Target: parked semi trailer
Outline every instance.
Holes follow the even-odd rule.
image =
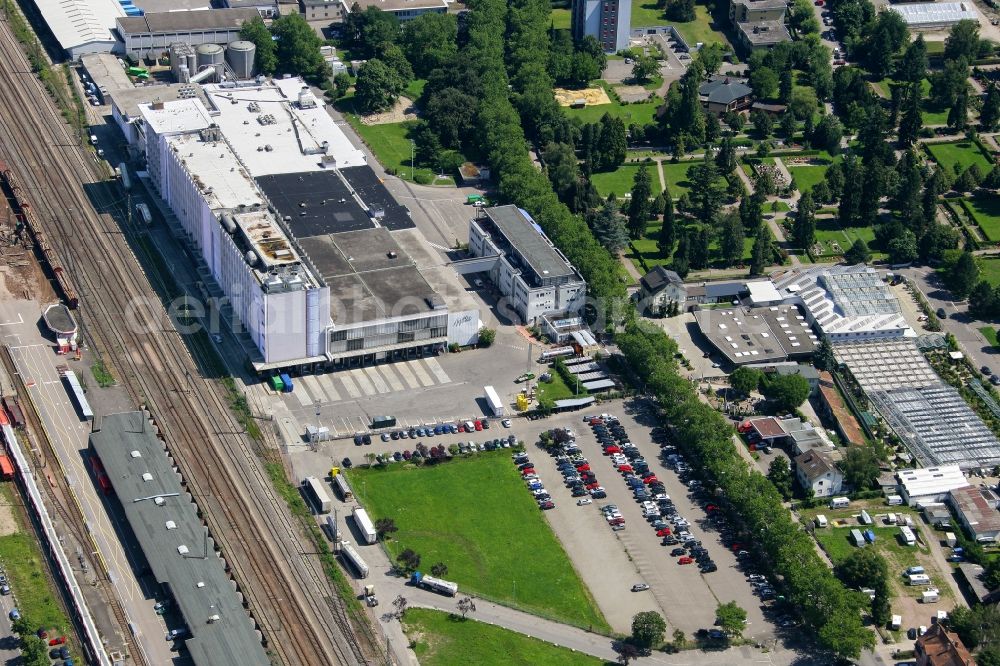
[[[362,536],[368,544],[374,544],[377,539],[377,533],[373,523],[365,510],[360,507],[355,507],[353,511],[353,517],[358,528]]]
[[[458,589],[458,585],[452,582],[425,575],[418,571],[413,573],[411,579],[411,583],[417,586],[448,596],[456,596]]]
[[[329,513],[332,507],[331,501],[323,486],[322,482],[315,477],[306,477],[302,483],[303,488],[311,501],[319,513]]]
[[[369,568],[362,558],[352,545],[346,542],[341,542],[341,553],[345,560],[350,564],[358,578],[363,579],[368,577],[369,573]]]

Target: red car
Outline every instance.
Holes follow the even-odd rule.
[[[711,512],[717,510],[718,508],[716,505],[712,504],[707,504],[705,508],[706,511]]]
[[[604,455],[610,455],[614,453],[621,453],[621,448],[615,445],[611,445],[604,449]]]
[[[654,476],[650,476],[652,477],[648,477],[643,480],[645,484],[650,485],[657,482],[659,480]]]
[[[587,484],[585,487],[586,490],[592,490],[596,489],[600,485],[598,482],[594,481],[594,482]]]
[[[48,641],[48,646],[56,646],[64,644],[66,642],[66,638],[63,636],[59,636]]]
[[[694,562],[693,558],[689,556],[683,556],[678,559],[678,564],[683,565],[685,565],[690,564]]]
[[[734,543],[731,547],[732,552],[737,552],[743,549],[743,545],[740,543]]]
[[[618,471],[622,473],[629,473],[633,472],[633,470],[632,466],[627,464],[624,464],[617,467]]]
[[[656,536],[661,537],[670,536],[672,531],[668,528],[662,528],[656,532]]]
[[[588,464],[584,464],[576,467],[577,472],[590,471],[591,469],[589,463]]]
[[[619,517],[621,518],[615,518],[609,521],[608,520],[609,525],[624,525],[625,521],[624,517]]]
[[[476,431],[482,431],[483,427],[482,422],[478,420],[474,422],[474,426]]]
[[[604,423],[603,419],[595,417],[589,421],[589,425],[593,426],[598,425],[600,425]]]
[[[457,427],[458,432],[463,433],[467,432],[464,424],[459,424]]]
[[[522,470],[522,476],[526,476],[530,474],[534,474],[536,473],[534,468],[529,467]]]

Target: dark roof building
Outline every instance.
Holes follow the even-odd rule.
[[[197,666],[268,666],[271,662],[264,651],[252,619],[248,616],[198,513],[198,509],[184,487],[173,462],[144,411],[104,415],[90,435],[90,443],[102,463],[127,520],[157,582],[174,600],[189,629],[185,644]]]
[[[699,98],[706,110],[717,115],[721,115],[731,111],[741,111],[749,107],[752,103],[752,90],[744,80],[723,76],[714,76],[699,86]]]
[[[640,279],[640,311],[661,311],[672,302],[682,309],[687,299],[687,291],[683,282],[677,273],[662,266],[657,266]]]

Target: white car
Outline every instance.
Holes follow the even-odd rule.
[[[509,419],[503,419],[501,423],[504,428],[510,428],[511,426],[511,420]]]
[[[588,498],[582,498],[578,499],[576,504],[579,506],[589,505],[593,503],[592,499]]]

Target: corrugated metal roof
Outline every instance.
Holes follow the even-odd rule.
[[[978,22],[978,14],[970,3],[962,2],[939,3],[929,2],[890,5],[889,8],[899,13],[908,25],[925,25],[940,24],[949,25],[966,19]]]
[[[115,38],[111,31],[117,19],[126,15],[117,0],[34,0],[45,21],[63,49],[70,51],[76,47],[95,42],[116,42]]]
[[[183,11],[150,13],[140,17],[130,17],[118,19],[119,30],[124,33],[135,34],[200,30],[237,29],[245,22],[259,15],[256,9],[248,8],[239,8],[237,9],[218,9],[199,11]]]

